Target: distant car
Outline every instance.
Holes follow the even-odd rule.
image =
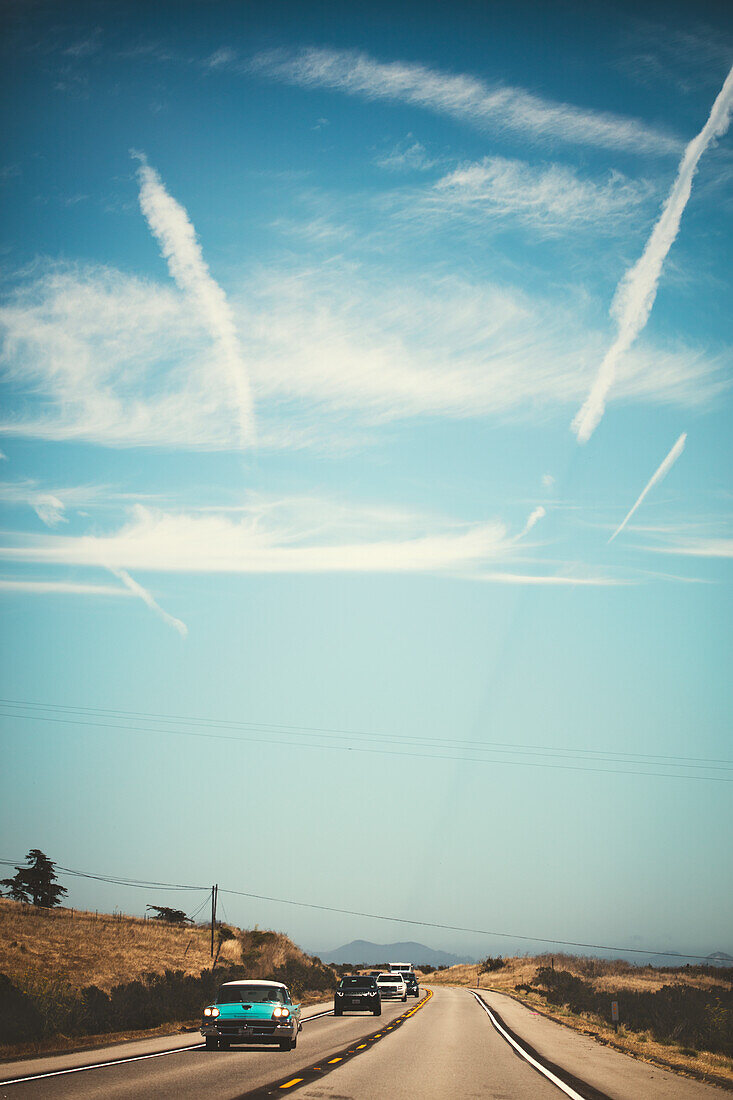
[[[382,973],[376,980],[382,999],[392,998],[406,1001],[407,997],[407,988],[402,974],[395,972],[393,973]]]
[[[228,1049],[231,1043],[278,1044],[281,1050],[293,1050],[296,1046],[298,1033],[301,1028],[301,1009],[299,1004],[295,1004],[287,987],[281,983],[261,980],[227,982],[220,987],[214,1002],[204,1008],[201,1029],[207,1050]]]
[[[419,986],[417,978],[414,972],[401,973],[405,982],[407,994],[415,997],[419,997]]]
[[[389,963],[389,972],[398,972],[403,974],[414,971],[413,964],[402,962]]]
[[[344,1012],[367,1011],[372,1012],[376,1016],[381,1015],[381,999],[380,990],[374,977],[366,975],[347,975],[342,978],[334,996],[334,1016],[341,1016]]]

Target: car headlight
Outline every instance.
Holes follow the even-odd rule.
[[[206,1007],[203,1012],[203,1016],[214,1017],[218,1017],[220,1014],[220,1010],[216,1007]]]
[[[276,1007],[273,1012],[273,1018],[288,1018],[290,1015],[289,1009],[282,1007]]]

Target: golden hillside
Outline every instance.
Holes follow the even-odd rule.
[[[63,908],[45,910],[0,898],[0,971],[21,987],[26,987],[30,978],[45,974],[73,988],[95,985],[106,992],[118,984],[138,979],[146,973],[179,970],[194,976],[212,965],[209,929],[204,926],[184,927],[122,915],[100,914]],[[284,935],[276,932],[246,931],[231,926],[234,938],[216,944],[219,964],[244,965],[265,973],[292,960],[306,964],[311,960]]]

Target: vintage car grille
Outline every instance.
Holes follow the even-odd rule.
[[[240,1031],[242,1027],[246,1026],[248,1034],[259,1035],[272,1035],[276,1029],[278,1021],[272,1020],[251,1020],[243,1019],[238,1021],[217,1021],[216,1027],[218,1032],[223,1036],[230,1035],[237,1035]]]

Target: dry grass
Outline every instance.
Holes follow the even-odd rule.
[[[683,1052],[683,1048],[658,1042],[650,1033],[628,1031],[621,1025],[617,1033],[607,1020],[592,1014],[573,1014],[568,1008],[552,1006],[539,994],[516,991],[515,986],[530,984],[539,966],[549,966],[553,957],[556,969],[566,970],[587,981],[592,981],[599,991],[628,990],[653,992],[672,981],[706,989],[719,983],[711,976],[688,973],[685,968],[666,973],[651,967],[636,967],[622,960],[605,960],[562,955],[532,957],[507,957],[503,969],[480,975],[480,987],[508,994],[547,1017],[581,1032],[624,1053],[733,1090],[733,1058],[700,1050],[695,1057]],[[458,965],[442,971],[426,974],[424,979],[427,983],[477,987],[477,965]],[[722,971],[721,981],[728,972]]]
[[[64,909],[42,910],[0,898],[0,972],[4,973],[15,983],[25,984],[28,975],[42,972],[53,976],[74,988],[95,985],[107,992],[117,984],[137,979],[147,972],[161,973],[169,969],[196,975],[211,964],[209,930],[202,927],[178,927],[153,920]],[[231,939],[222,945],[219,962],[240,962],[240,942]]]
[[[18,988],[33,987],[39,978],[49,977],[75,990],[94,985],[108,993],[114,986],[138,979],[145,974],[176,970],[194,976],[212,965],[208,927],[184,927],[123,915],[98,914],[67,909],[42,910],[0,898],[0,973],[5,973]],[[292,960],[308,965],[312,960],[281,932],[231,929],[237,938],[221,943],[218,964],[249,964],[255,972],[268,973]],[[44,1041],[0,1046],[0,1061],[44,1053],[94,1048],[127,1039],[174,1034],[195,1029],[199,1021],[179,1021],[146,1030],[80,1037],[54,1036]],[[307,1005],[329,999],[327,993],[304,993],[300,1003]]]

